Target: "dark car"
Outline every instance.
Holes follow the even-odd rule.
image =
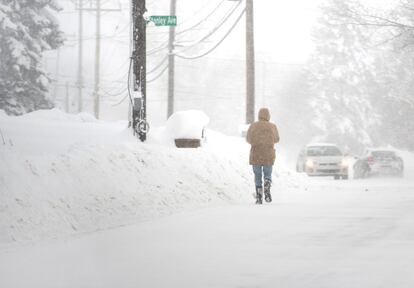
[[[378,149],[368,149],[364,154],[364,156],[357,160],[353,166],[354,172],[354,178],[366,178],[372,176],[377,176],[386,175],[402,177],[404,172],[404,163],[402,158],[398,156],[396,152],[392,150]]]

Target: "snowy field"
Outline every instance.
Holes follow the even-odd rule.
[[[394,178],[335,181],[330,178],[311,178],[291,172],[283,162],[283,155],[279,157],[274,175],[273,203],[260,206],[254,206],[252,173],[248,163],[248,147],[241,138],[228,137],[209,130],[206,141],[200,149],[182,150],[174,148],[168,140],[167,128],[155,129],[147,144],[138,143],[122,121],[118,123],[97,121],[88,115],[67,115],[57,110],[36,112],[20,117],[0,116],[0,127],[3,141],[0,151],[0,287],[86,287],[248,287],[329,288],[414,287],[414,276],[411,269],[414,262],[414,155],[402,151],[406,169],[404,179]]]

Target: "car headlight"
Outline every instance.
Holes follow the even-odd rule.
[[[344,167],[348,167],[349,163],[350,162],[346,159],[343,159],[341,162],[341,166]]]
[[[306,167],[311,168],[314,166],[314,162],[312,160],[308,159],[306,162]]]

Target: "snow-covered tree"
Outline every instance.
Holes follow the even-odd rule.
[[[331,0],[324,8],[317,28],[314,35],[316,47],[315,52],[309,66],[310,79],[314,96],[310,101],[316,116],[312,123],[324,132],[320,140],[335,141],[357,151],[364,145],[370,145],[372,141],[369,131],[379,123],[379,118],[372,104],[372,94],[376,85],[374,69],[375,52],[367,49],[370,39],[364,27],[344,21],[347,11],[351,9],[358,9],[359,2],[351,0]]]
[[[412,136],[414,132],[414,61],[413,57],[414,49],[409,47],[403,50],[395,50],[389,47],[389,51],[383,54],[381,58],[376,59],[375,67],[377,72],[376,77],[381,86],[378,96],[375,100],[376,109],[381,116],[381,125],[379,130],[374,134],[375,142],[382,145],[386,144],[390,144],[397,147],[414,151],[414,139]]]
[[[42,53],[47,50],[55,49],[61,45],[63,41],[62,33],[59,30],[57,21],[52,14],[60,9],[54,0],[0,0],[0,108],[11,114],[20,114],[38,109],[49,108],[53,106],[51,101],[48,98],[48,92],[49,80],[45,72],[42,67]]]
[[[316,33],[316,49],[313,60],[310,65],[310,75],[316,97],[312,99],[314,110],[318,114],[314,123],[326,132],[324,137],[355,147],[366,145],[392,145],[414,151],[414,141],[411,135],[414,131],[414,97],[412,93],[414,86],[414,64],[412,56],[414,52],[414,6],[407,0],[398,1],[394,6],[384,9],[362,6],[358,0],[330,0],[323,10],[323,15]]]
[[[287,78],[283,80],[283,84],[274,81],[275,85],[281,86],[278,90],[274,89],[273,96],[268,98],[269,107],[273,112],[272,116],[280,127],[279,128],[282,134],[284,131],[289,131],[288,138],[284,138],[284,142],[293,143],[303,146],[314,139],[315,136],[322,132],[311,122],[315,116],[314,110],[309,100],[313,98],[313,92],[310,86],[309,76],[306,70],[302,66],[296,71],[290,72]]]
[[[375,77],[378,84],[373,102],[377,111],[381,116],[381,124],[373,135],[377,144],[389,144],[414,151],[414,140],[412,136],[414,132],[414,97],[412,92],[414,88],[414,63],[413,59],[414,49],[414,6],[411,0],[399,0],[387,9],[379,9],[379,7],[373,7],[364,10],[358,9],[350,9],[343,16],[343,21],[352,23],[369,32],[371,41],[375,47],[381,47],[382,53],[375,60]],[[369,89],[374,90],[375,86]]]

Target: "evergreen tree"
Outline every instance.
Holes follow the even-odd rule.
[[[316,47],[313,57],[309,64],[310,79],[314,96],[310,101],[315,114],[313,124],[324,132],[320,140],[337,142],[354,150],[359,150],[364,146],[372,144],[370,132],[378,124],[380,119],[372,105],[373,89],[377,84],[375,80],[373,65],[375,58],[375,52],[367,49],[370,39],[366,30],[361,26],[350,24],[350,21],[344,21],[347,17],[346,13],[352,9],[361,9],[357,1],[349,0],[331,0],[323,9],[319,23],[314,35]]]
[[[5,110],[9,114],[17,115],[38,109],[51,108],[53,105],[48,96],[49,79],[42,67],[42,53],[47,50],[56,49],[62,44],[63,40],[62,33],[59,31],[57,21],[52,14],[60,9],[54,0],[0,0],[0,109]]]
[[[414,86],[414,61],[412,56],[414,52],[414,5],[407,0],[401,0],[387,10],[363,6],[356,0],[331,0],[324,10],[316,38],[317,48],[311,68],[315,93],[320,93],[313,99],[315,110],[319,115],[317,125],[327,131],[326,136],[338,142],[346,143],[352,146],[375,145],[389,145],[414,151],[414,141],[412,136],[414,131],[414,98],[412,93]],[[355,144],[349,143],[353,138]]]
[[[288,131],[294,131],[294,133],[288,133],[289,139],[285,139],[284,141],[292,143],[289,145],[298,144],[301,146],[313,140],[315,136],[322,132],[316,125],[312,125],[312,121],[316,116],[309,100],[313,98],[313,90],[311,89],[308,72],[302,67],[296,71],[292,71],[287,79],[283,81],[283,85],[277,83],[281,88],[277,90],[273,96],[268,101],[278,125],[280,125],[279,129],[283,132],[283,130]]]
[[[412,55],[414,51],[408,47],[404,50],[393,50],[388,46],[389,51],[376,60],[377,79],[381,85],[381,89],[376,100],[376,108],[382,119],[380,129],[374,134],[375,138],[375,142],[381,145],[393,145],[393,146],[414,151],[414,138],[411,136],[414,135],[414,97],[412,93],[414,89],[414,61]]]

